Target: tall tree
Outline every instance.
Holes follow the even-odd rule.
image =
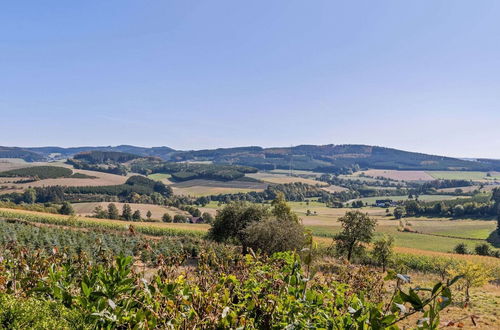
[[[141,221],[142,219],[141,214],[139,210],[136,210],[132,215],[132,220],[135,221]]]
[[[128,221],[132,220],[132,210],[130,206],[131,205],[125,204],[123,206],[122,213],[122,217],[124,220],[128,220]]]
[[[109,203],[111,204],[108,204],[108,213],[107,217],[110,219],[119,219],[119,213],[118,209],[114,203]]]
[[[337,250],[342,254],[346,253],[349,261],[351,260],[354,251],[360,248],[359,243],[362,242],[369,243],[372,239],[377,220],[371,218],[365,213],[358,211],[349,211],[342,217],[338,219],[342,226],[342,230],[335,238]]]

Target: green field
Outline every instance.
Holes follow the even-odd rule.
[[[394,201],[403,201],[408,200],[408,196],[377,196],[375,197],[369,197],[357,199],[369,204],[370,205],[375,204],[376,200],[381,200],[390,199]],[[450,200],[455,199],[460,197],[462,196],[442,195],[421,195],[417,197],[421,201],[435,201]],[[355,200],[350,201],[351,202]]]
[[[469,171],[427,171],[427,173],[436,179],[449,180],[500,180],[500,173],[496,172],[491,172],[490,175],[492,176],[487,176],[489,172]]]
[[[170,179],[171,177],[171,175],[170,174],[160,173],[154,173],[156,174],[152,174],[148,175],[148,178],[158,181],[162,181],[166,179]]]

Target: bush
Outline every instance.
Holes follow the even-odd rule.
[[[476,254],[483,256],[490,256],[492,251],[489,245],[490,244],[484,243],[475,246],[475,250]]]
[[[21,298],[9,295],[0,295],[0,326],[4,329],[76,329],[83,328],[83,317],[76,311],[72,311],[68,309],[61,304],[56,302],[47,302],[30,298]]]
[[[261,251],[265,253],[270,254],[277,252],[290,251],[299,251],[304,245],[304,227],[300,224],[288,221],[282,221],[272,218],[267,218],[267,219],[253,223],[243,230],[245,235],[244,242],[247,246],[257,251]]]
[[[172,216],[170,214],[166,213],[164,213],[162,217],[162,221],[167,223],[171,223],[172,221]]]
[[[456,245],[454,249],[454,252],[458,254],[469,254],[469,251],[465,243],[460,243]]]

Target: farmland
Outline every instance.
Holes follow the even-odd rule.
[[[491,172],[469,171],[429,171],[428,174],[434,179],[460,180],[461,179],[477,181],[487,181],[500,180],[500,172]]]
[[[374,178],[381,177],[394,180],[403,181],[429,181],[435,179],[425,171],[411,171],[393,170],[389,170],[369,169],[371,170],[362,171],[355,174],[358,176],[361,174]]]
[[[403,201],[408,200],[408,196],[380,196],[376,197],[368,197],[364,198],[356,199],[357,200],[363,201],[363,203],[368,203],[366,204],[371,205],[375,204],[376,200],[384,200]],[[430,201],[438,201],[455,199],[461,196],[445,195],[421,195],[417,197],[421,201],[425,201],[423,202]],[[352,200],[348,202],[351,202],[355,200]]]
[[[267,186],[267,184],[256,181],[235,180],[229,181],[221,181],[198,179],[191,180],[172,184],[171,186],[175,194],[179,195],[202,196],[234,193],[256,191],[263,191]]]
[[[326,185],[323,183],[310,178],[306,178],[301,176],[290,176],[286,174],[282,174],[282,172],[260,172],[253,174],[248,174],[245,176],[252,178],[268,183],[279,184],[298,182],[304,183],[312,185],[320,184],[321,185]]]
[[[134,210],[139,210],[142,216],[145,217],[148,211],[151,211],[152,215],[151,219],[153,220],[160,221],[164,213],[169,213],[172,217],[177,214],[188,216],[189,214],[186,212],[173,207],[169,207],[151,204],[127,203]],[[95,202],[93,203],[74,203],[73,207],[76,213],[81,216],[91,216],[93,212],[96,207],[100,206],[104,209],[106,209],[109,203],[107,202]],[[120,211],[125,203],[114,203]]]

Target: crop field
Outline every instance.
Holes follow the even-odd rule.
[[[460,179],[464,180],[485,181],[500,180],[500,172],[490,172],[490,176],[488,176],[488,172],[470,171],[428,171],[427,173],[434,179],[460,180]]]
[[[356,175],[363,173],[368,176],[375,178],[378,177],[382,177],[394,180],[403,181],[429,181],[434,180],[433,176],[424,171],[411,171],[393,170],[389,170],[369,169],[371,170],[362,171],[355,174]]]
[[[306,178],[301,176],[290,176],[286,174],[282,174],[273,172],[257,172],[259,173],[246,174],[247,177],[253,178],[264,182],[276,184],[282,184],[298,182],[304,183],[312,185],[327,185],[324,183],[310,178]]]
[[[197,179],[176,183],[171,186],[175,195],[202,196],[233,193],[257,191],[262,191],[268,186],[265,183],[240,180],[226,181],[220,181],[210,180]]]
[[[152,216],[152,220],[160,221],[164,213],[168,213],[173,217],[174,215],[179,214],[188,216],[190,214],[186,212],[173,207],[169,207],[158,205],[149,204],[127,203],[131,207],[133,211],[138,210],[140,211],[142,217],[146,219],[146,213],[151,210]],[[93,202],[91,203],[76,203],[72,204],[76,214],[83,216],[91,216],[95,208],[99,206],[106,210],[109,203],[107,202]],[[116,202],[115,204],[121,213],[122,208],[125,203],[120,203]]]
[[[107,229],[121,231],[128,231],[131,224],[137,231],[147,235],[156,236],[187,235],[201,236],[208,230],[209,225],[205,224],[172,223],[156,222],[138,222],[117,220],[80,217],[76,217],[54,214],[50,214],[38,212],[0,208],[0,219],[14,219],[21,220],[33,223],[38,223],[51,225],[66,226],[79,228],[100,229]]]

